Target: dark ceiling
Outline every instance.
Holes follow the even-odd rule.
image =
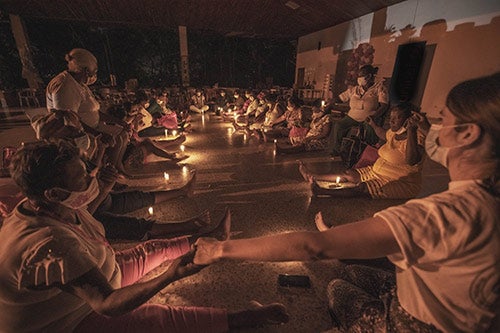
[[[400,2],[405,0],[239,0],[77,0],[0,0],[1,7],[8,13],[15,14],[25,17],[42,19],[78,21],[104,25],[133,25],[145,27],[159,27],[175,29],[180,25],[186,25],[188,29],[230,36],[260,38],[295,38],[339,24]]]

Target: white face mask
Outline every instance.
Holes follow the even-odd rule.
[[[60,202],[60,204],[66,207],[76,210],[80,209],[87,206],[89,204],[99,195],[99,187],[98,182],[96,177],[93,177],[88,187],[85,191],[77,192],[79,191],[70,192],[66,190],[62,189],[63,190],[69,192],[70,194],[68,198]]]
[[[402,127],[394,133],[397,135],[401,135],[407,131],[405,127],[402,126]]]
[[[97,80],[97,75],[95,75],[87,77],[87,79],[85,83],[87,86],[90,85],[94,84]]]
[[[425,150],[428,156],[434,161],[446,167],[447,167],[448,163],[448,156],[450,149],[464,146],[465,145],[460,145],[449,147],[445,147],[439,144],[437,141],[439,138],[440,131],[444,128],[452,128],[466,125],[468,124],[448,125],[450,126],[437,125],[433,124],[430,128],[425,141]]]
[[[357,82],[359,86],[363,86],[363,87],[367,85],[367,81],[366,77],[358,77],[357,80]]]

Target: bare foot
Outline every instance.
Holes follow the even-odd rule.
[[[306,182],[311,183],[313,182],[313,177],[308,171],[306,167],[302,161],[300,160],[298,160],[299,164],[299,171]]]
[[[280,303],[272,303],[265,305],[263,305],[253,300],[250,304],[252,308],[235,313],[229,313],[229,324],[230,328],[247,327],[252,327],[266,325],[277,325],[285,323],[289,321],[289,315],[284,305]]]
[[[315,217],[315,222],[316,226],[319,231],[325,231],[330,229],[330,227],[326,225],[323,219],[322,214],[321,212],[318,212]]]
[[[220,241],[224,241],[230,239],[231,233],[231,213],[229,209],[230,208],[226,208],[224,217],[217,223],[204,226],[199,229],[197,236],[211,237],[216,239]]]

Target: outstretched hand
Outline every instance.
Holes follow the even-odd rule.
[[[194,274],[198,272],[206,266],[201,264],[195,264],[193,260],[195,256],[195,250],[191,250],[191,251],[176,259],[172,263],[167,270],[167,274],[171,274],[174,280],[177,280]]]
[[[214,238],[210,238],[202,237],[197,240],[195,244],[196,251],[194,257],[193,262],[198,265],[207,265],[215,262],[219,260],[221,255],[221,244],[223,243]]]

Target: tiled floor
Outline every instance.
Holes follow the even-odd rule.
[[[193,116],[193,131],[185,142],[186,152],[190,157],[185,162],[189,168],[198,170],[194,197],[175,200],[155,206],[155,218],[162,221],[183,219],[209,208],[215,218],[222,215],[224,207],[231,208],[233,230],[243,232],[236,237],[253,237],[297,230],[315,230],[314,215],[320,210],[326,219],[334,225],[352,222],[370,216],[378,210],[403,201],[395,200],[310,198],[310,189],[299,174],[296,160],[299,158],[315,171],[322,172],[342,169],[340,162],[331,161],[327,152],[284,156],[274,154],[273,143],[262,144],[244,132],[233,130],[232,126],[211,115]],[[280,326],[250,329],[244,332],[321,332],[331,328],[331,321],[328,314],[325,287],[332,277],[333,268],[339,263],[333,260],[303,263],[298,262],[286,263],[218,263],[206,268],[196,275],[172,284],[154,297],[151,301],[177,305],[187,305],[225,307],[231,310],[245,308],[252,299],[262,303],[281,302],[287,306],[291,317],[290,323]],[[445,170],[433,163],[426,162],[424,169],[424,185],[423,194],[437,192],[446,187]],[[12,145],[35,139],[32,131],[28,126],[1,126],[0,131],[1,146]],[[278,287],[277,278],[280,273],[309,275],[313,288],[307,289]],[[157,173],[160,183],[164,172],[168,170],[172,182],[182,182],[182,170],[170,170],[160,161],[154,161],[139,172]],[[117,249],[132,245],[132,243],[114,242]],[[137,216],[146,216],[148,210],[144,209],[131,214]]]

